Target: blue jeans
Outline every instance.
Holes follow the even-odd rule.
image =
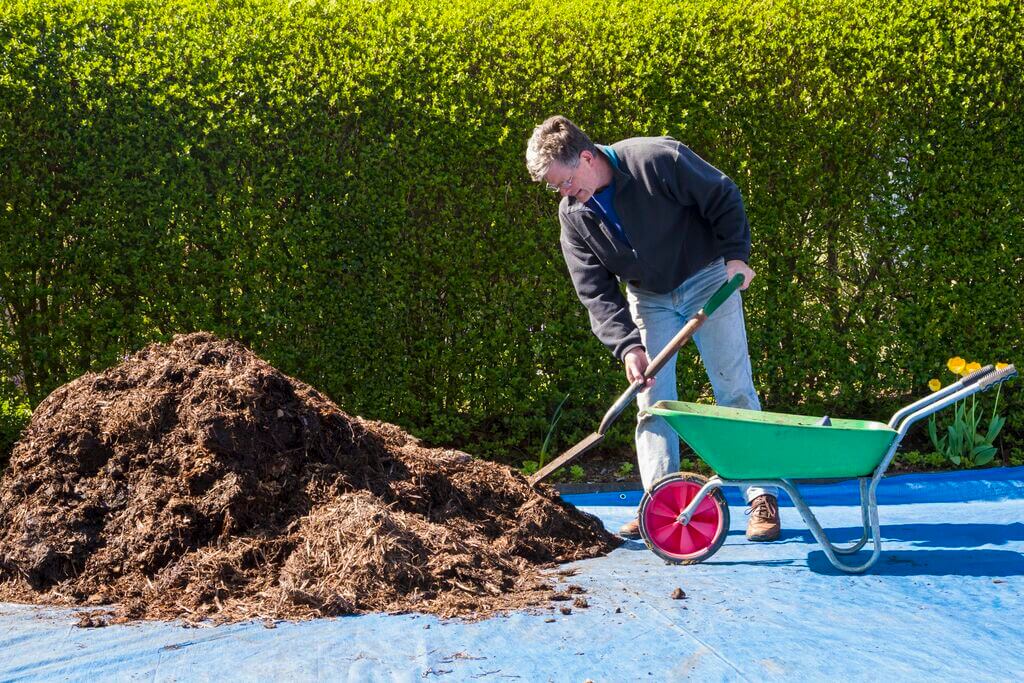
[[[711,383],[717,404],[729,407],[761,410],[760,402],[753,382],[740,292],[736,292],[709,317],[693,337]],[[724,259],[718,259],[689,278],[672,292],[660,294],[627,285],[627,299],[632,317],[639,330],[649,358],[653,359],[697,312],[726,280]],[[636,445],[640,474],[645,490],[649,490],[659,478],[679,470],[679,437],[663,419],[657,416],[641,416],[636,427]],[[676,355],[658,373],[654,386],[636,396],[640,411],[662,400],[677,400]],[[744,493],[747,501],[765,493],[776,495],[775,488],[748,487]]]

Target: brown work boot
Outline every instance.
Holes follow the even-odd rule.
[[[634,519],[621,526],[616,534],[625,539],[640,539],[639,522],[635,517]]]
[[[780,533],[780,526],[778,504],[775,496],[765,494],[755,498],[750,502],[750,506],[745,513],[749,515],[746,533],[746,538],[751,541],[764,542],[778,540]]]

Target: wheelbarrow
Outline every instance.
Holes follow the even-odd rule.
[[[948,406],[1017,376],[1014,365],[995,370],[989,365],[897,411],[887,423],[850,419],[835,419],[739,409],[677,401],[659,401],[644,412],[662,417],[716,474],[708,479],[693,473],[675,473],[658,480],[642,498],[638,512],[641,535],[649,549],[669,563],[692,564],[707,560],[722,546],[729,529],[729,512],[721,487],[774,486],[785,490],[832,565],[843,572],[863,573],[877,561],[881,551],[876,489],[910,425]],[[800,480],[858,478],[863,532],[860,541],[841,547],[832,543],[796,487]],[[859,551],[871,540],[874,553],[861,565],[848,564],[839,558]]]

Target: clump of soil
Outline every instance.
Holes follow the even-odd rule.
[[[0,599],[63,605],[113,605],[112,621],[177,618],[187,620],[299,619],[374,611],[416,611],[466,617],[544,603],[554,592],[542,570],[552,564],[602,555],[618,543],[596,519],[562,503],[548,486],[537,492],[515,470],[452,450],[426,448],[394,425],[349,416],[316,390],[275,370],[242,345],[197,332],[147,347],[106,373],[86,375],[58,389],[39,405],[0,482]]]

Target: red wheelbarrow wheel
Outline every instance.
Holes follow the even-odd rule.
[[[660,479],[642,498],[639,510],[640,533],[649,549],[668,562],[676,564],[693,564],[701,562],[712,556],[724,543],[730,524],[729,510],[721,490],[716,488],[705,497],[688,523],[684,525],[677,521],[678,516],[695,497],[707,480],[702,476],[691,473],[676,473]]]

